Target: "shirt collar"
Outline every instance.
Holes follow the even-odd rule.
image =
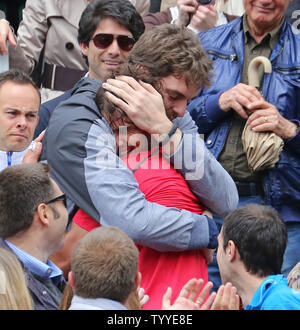
[[[80,296],[75,295],[72,299],[71,305],[69,309],[73,310],[86,309],[93,309],[114,310],[127,310],[127,309],[124,305],[117,301],[105,298],[95,298],[93,299],[80,297]]]
[[[9,241],[5,240],[5,242],[19,259],[28,269],[31,273],[35,274],[43,278],[48,278],[55,279],[57,280],[62,278],[63,274],[62,270],[55,265],[51,260],[47,260],[46,264],[24,251],[17,247]]]

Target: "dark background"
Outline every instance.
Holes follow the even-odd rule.
[[[16,31],[20,21],[22,17],[22,10],[24,7],[26,1],[24,0],[0,0],[0,10],[2,10],[5,14],[7,19],[15,30]]]

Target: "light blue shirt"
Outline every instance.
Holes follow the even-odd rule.
[[[93,299],[85,298],[78,296],[75,295],[72,300],[69,310],[127,310],[127,309],[124,305],[117,301],[105,298],[99,298]]]
[[[10,248],[14,253],[23,263],[28,269],[31,273],[35,274],[43,278],[51,278],[55,284],[61,281],[63,274],[62,270],[55,265],[51,260],[47,260],[47,264],[41,261],[24,251],[20,249],[10,242],[6,240],[5,241],[5,242]]]
[[[245,308],[245,310],[300,310],[300,292],[299,292],[288,287],[287,279],[282,275],[273,275],[267,277],[261,284],[255,292],[251,301]]]

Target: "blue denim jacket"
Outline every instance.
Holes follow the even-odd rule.
[[[188,108],[199,129],[199,133],[205,134],[206,145],[217,159],[224,145],[231,126],[233,111],[225,112],[219,108],[218,101],[220,94],[240,83],[244,59],[244,33],[242,27],[242,18],[238,18],[230,23],[220,26],[199,34],[202,45],[212,59],[214,64],[212,84],[210,88],[201,90],[196,98],[191,101]],[[270,57],[272,65],[272,73],[265,75],[262,87],[262,93],[268,102],[275,105],[282,115],[289,120],[300,124],[300,35],[293,34],[289,23],[284,21],[279,39]],[[285,140],[285,144],[279,160],[274,169],[266,170],[264,176],[265,203],[272,206],[280,212],[285,221],[300,221],[300,130],[298,129],[297,135],[291,139]]]

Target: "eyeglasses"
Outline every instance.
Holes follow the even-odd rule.
[[[66,195],[64,194],[61,195],[52,199],[48,201],[44,202],[44,204],[49,205],[47,204],[53,203],[57,201],[63,201],[64,206],[67,207],[67,202]]]
[[[101,33],[96,35],[91,39],[96,47],[99,49],[104,49],[108,47],[112,44],[113,40],[116,39],[118,44],[119,48],[124,51],[130,51],[133,47],[135,43],[135,39],[131,36],[122,35],[118,35],[116,38],[113,34],[109,34]]]

